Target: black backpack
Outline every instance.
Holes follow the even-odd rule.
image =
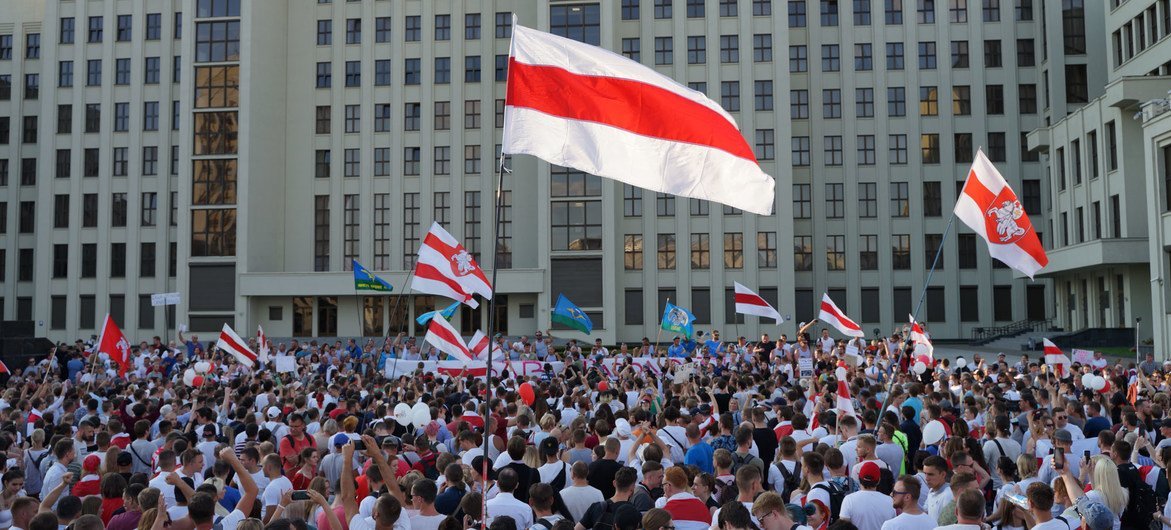
[[[795,462],[794,471],[789,472],[787,467],[781,461],[775,464],[781,474],[783,481],[782,486],[783,490],[780,493],[783,501],[788,503],[791,497],[791,494],[799,488],[801,480],[801,461]]]
[[[843,500],[847,492],[837,484],[832,482],[826,482],[813,486],[813,489],[822,489],[828,493],[831,501],[830,509],[831,515],[830,520],[831,524],[839,519],[841,506]]]
[[[747,453],[743,455],[737,452],[732,452],[732,460],[731,471],[734,476],[740,468],[744,466],[752,463],[755,457],[750,453]]]
[[[615,519],[615,504],[610,500],[604,500],[602,512],[599,516],[598,519],[592,527],[591,530],[616,530]]]
[[[550,485],[554,491],[559,494],[561,490],[565,488],[567,481],[567,476],[569,472],[567,463],[563,462],[563,468],[558,474],[550,483]]]
[[[1144,529],[1149,528],[1153,519],[1153,515],[1158,509],[1158,502],[1154,491],[1140,476],[1137,469],[1130,463],[1119,466],[1120,476],[1124,485],[1129,491],[1129,497],[1128,502],[1120,518],[1122,527]]]

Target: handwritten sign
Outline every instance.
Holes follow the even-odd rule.
[[[1072,361],[1076,363],[1087,364],[1091,363],[1093,360],[1093,356],[1094,352],[1089,350],[1079,349],[1072,349]]]
[[[800,357],[798,360],[799,375],[801,378],[812,377],[814,374],[812,357]]]
[[[296,357],[289,355],[284,356],[275,356],[274,359],[276,371],[280,373],[296,372]]]

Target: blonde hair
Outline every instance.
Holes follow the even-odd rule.
[[[1115,514],[1120,514],[1127,505],[1129,498],[1129,491],[1120,485],[1118,473],[1116,464],[1108,458],[1102,455],[1093,456],[1092,484],[1094,490],[1098,491],[1107,507]]]
[[[538,452],[535,446],[529,445],[525,447],[525,452],[523,460],[526,465],[535,469],[541,467],[542,464],[539,458]]]
[[[1019,476],[1022,480],[1026,478],[1035,476],[1037,474],[1038,468],[1036,457],[1030,454],[1024,453],[1018,456],[1016,463]]]

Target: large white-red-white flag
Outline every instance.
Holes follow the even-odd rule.
[[[112,361],[118,365],[118,372],[120,376],[124,375],[131,364],[130,351],[131,347],[128,340],[116,324],[110,315],[106,315],[100,334],[96,352],[107,354]]]
[[[771,215],[774,203],[774,179],[761,170],[754,153],[731,115],[700,92],[690,89],[648,67],[604,49],[518,25],[514,21],[507,82],[502,148],[504,153],[533,155],[553,164],[569,167],[657,192],[713,201],[762,215]]]
[[[1048,259],[1035,229],[1017,196],[1000,173],[980,149],[977,154],[966,179],[965,184],[954,209],[956,216],[985,240],[988,245],[990,255],[1031,278],[1048,263]]]
[[[847,317],[844,312],[839,309],[829,296],[825,292],[820,307],[819,320],[830,324],[843,334],[848,336],[859,337],[864,337],[864,333],[859,325]]]
[[[471,353],[460,335],[445,318],[432,318],[425,336],[425,340],[453,359],[468,362],[472,361]]]
[[[922,362],[930,369],[933,365],[934,360],[933,353],[933,346],[928,336],[919,323],[915,320],[913,315],[909,315],[910,330],[909,336],[914,348],[914,358],[915,362]]]
[[[836,403],[836,410],[843,416],[851,416],[855,415],[855,411],[848,387],[845,381],[839,380],[837,384]]]
[[[257,340],[258,351],[259,353],[258,358],[261,364],[267,364],[269,361],[270,348],[265,334],[262,328],[262,326],[258,325]]]
[[[492,287],[480,266],[455,238],[436,222],[431,227],[420,248],[411,288],[416,291],[447,297],[464,303],[473,308],[478,307],[478,302],[474,300],[473,295],[478,294],[486,299],[492,299]]]
[[[248,346],[246,342],[225,322],[217,342],[217,348],[231,354],[242,364],[250,368],[256,364],[257,356]]]
[[[1056,345],[1047,338],[1043,338],[1043,350],[1046,364],[1050,366],[1053,373],[1060,377],[1064,377],[1069,374],[1069,369],[1072,364],[1071,358],[1067,355]]]
[[[745,314],[774,319],[778,325],[782,323],[784,319],[775,308],[759,295],[738,282],[734,282],[735,312]]]

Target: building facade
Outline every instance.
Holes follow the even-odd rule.
[[[1,123],[0,165],[0,307],[5,318],[37,320],[39,334],[62,340],[86,335],[107,311],[135,337],[167,333],[179,324],[210,333],[227,321],[244,334],[260,323],[269,336],[366,336],[421,331],[412,318],[448,302],[410,293],[406,285],[418,246],[432,221],[442,224],[491,270],[497,172],[511,20],[620,52],[708,95],[732,113],[776,185],[776,214],[763,218],[711,203],[653,193],[521,156],[507,158],[500,219],[504,235],[496,285],[498,330],[517,335],[548,327],[551,304],[561,292],[586,310],[606,343],[654,338],[666,299],[693,310],[700,329],[721,329],[726,337],[795,331],[733,313],[732,281],[752,286],[794,321],[812,319],[824,291],[868,331],[889,334],[924,300],[919,316],[937,338],[965,338],[978,328],[1053,316],[1054,297],[1048,281],[1030,282],[990,259],[977,235],[948,219],[976,149],[983,148],[1021,197],[1036,226],[1049,226],[1042,198],[1050,196],[1044,165],[1023,139],[1048,117],[1046,64],[1064,64],[1066,54],[1042,56],[1054,42],[1044,31],[1076,31],[1077,26],[1053,25],[1053,2],[1037,0],[670,0],[456,2],[308,0],[296,3],[223,0],[59,1],[17,0],[0,18]],[[350,270],[355,259],[396,286],[391,297],[355,293]],[[488,305],[460,311],[454,322],[468,335],[488,324]],[[173,311],[150,306],[150,293],[181,292]],[[928,290],[922,290],[940,245],[943,249]],[[1092,65],[1091,56],[1067,60]]]
[[[1166,108],[1171,76],[1171,0],[1114,0],[1086,4],[1086,16],[1105,21],[1102,25],[1087,24],[1084,36],[1066,31],[1062,42],[1050,39],[1043,71],[1049,81],[1044,115],[1048,125],[1030,133],[1030,146],[1042,153],[1049,184],[1050,264],[1043,274],[1054,282],[1057,321],[1066,329],[1138,327],[1139,340],[1154,339],[1161,356],[1169,342],[1166,313],[1167,294],[1161,272],[1167,264],[1162,217],[1167,210],[1165,178],[1168,123],[1159,109]],[[1068,21],[1078,15],[1070,13],[1072,2],[1045,2],[1049,9],[1046,24],[1068,28]]]

